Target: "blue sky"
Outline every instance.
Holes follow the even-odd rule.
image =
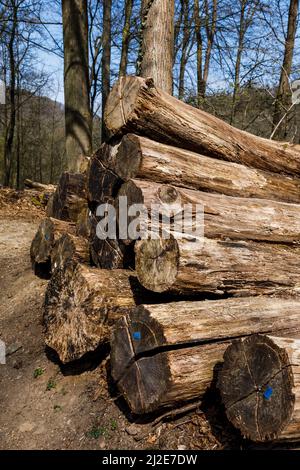
[[[58,53],[48,52],[42,48],[37,50],[38,67],[46,72],[51,74],[51,85],[48,93],[49,97],[62,103],[64,103],[63,76],[63,57],[59,57]],[[46,48],[56,48],[55,41],[62,44],[62,24],[56,25],[47,25],[43,28],[44,42],[41,42],[41,45]],[[60,10],[50,1],[43,13],[43,20],[45,23],[50,22],[61,22],[62,20]]]
[[[278,52],[282,45],[274,43],[274,39],[270,31],[258,25],[258,31],[254,31],[252,35],[265,36],[261,46],[262,50],[261,55],[263,59],[260,76],[258,83],[262,86],[271,86],[278,80],[282,55]],[[56,99],[63,104],[64,100],[63,85],[63,58],[56,54],[40,49],[37,52],[38,64],[39,68],[51,73],[52,82],[48,94],[52,99]],[[220,63],[215,62],[215,57],[213,56],[211,64],[209,80],[209,90],[229,89],[231,81],[230,73],[226,68],[226,60],[222,61],[221,66],[226,69],[221,71]],[[62,43],[62,25],[46,25],[44,28],[44,38],[41,42],[41,46],[48,47],[54,46],[55,42]],[[46,3],[42,18],[46,22],[62,22],[60,7],[59,3],[49,2],[46,10]],[[196,80],[195,73],[195,52],[192,48],[192,55],[189,61],[186,72],[186,86],[191,89],[195,89]],[[251,64],[251,58],[256,58],[256,43],[254,40],[254,51],[252,50],[251,37],[250,42],[243,57],[244,69],[242,72],[247,73]],[[116,47],[112,47],[112,65],[115,72],[118,69],[119,51]],[[299,48],[295,47],[294,68],[296,78],[298,78]],[[236,46],[236,40],[234,36],[231,38],[232,44],[229,44],[233,51]],[[178,77],[178,68],[175,67],[174,76]],[[287,6],[287,0],[282,0],[282,5]],[[296,44],[298,45],[299,38],[297,38]],[[279,36],[283,34],[279,31]],[[133,73],[133,69],[128,72]]]

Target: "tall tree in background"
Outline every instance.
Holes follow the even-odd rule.
[[[9,186],[11,178],[12,167],[13,161],[12,162],[13,152],[13,146],[16,122],[16,75],[17,69],[15,51],[15,43],[17,35],[18,13],[19,4],[16,1],[11,2],[12,18],[7,47],[8,60],[9,66],[9,104],[10,102],[9,111],[9,118],[7,118],[7,112],[5,117],[6,123],[4,142],[4,186]]]
[[[89,36],[88,40],[89,46],[89,56],[90,78],[90,103],[92,119],[93,121],[99,110],[99,104],[97,100],[100,93],[99,87],[101,71],[102,40],[102,19],[100,14],[101,0],[88,0],[88,20]],[[92,133],[94,138],[93,129],[93,125],[92,128]]]
[[[293,56],[297,26],[299,4],[299,0],[290,0],[288,23],[288,27],[285,44],[284,56],[281,71],[279,84],[277,92],[273,120],[273,132],[274,132],[279,124],[284,116],[286,115],[289,105],[290,95],[290,87],[289,82],[292,66]],[[286,133],[282,127],[279,133],[277,131],[277,136],[284,138]]]
[[[194,0],[195,33],[196,37],[197,59],[197,87],[198,107],[201,101],[205,96],[207,84],[210,65],[212,49],[216,32],[217,12],[217,0],[213,0],[210,2],[208,0],[204,0],[204,17],[203,21],[200,15],[199,0]],[[202,26],[203,22],[206,38],[206,50],[204,55]],[[212,9],[209,8],[209,3],[212,3]]]
[[[102,41],[103,45],[102,62],[102,143],[108,137],[104,121],[104,112],[105,106],[110,90],[110,83],[111,61],[111,18],[112,0],[104,0],[103,5],[103,34]]]
[[[130,35],[130,26],[133,3],[133,0],[125,0],[125,12],[124,25],[122,33],[122,44],[121,57],[120,62],[119,75],[122,76],[126,75],[128,59],[128,54]]]
[[[188,50],[190,42],[191,31],[191,27],[189,19],[189,0],[181,0],[181,15],[183,22],[182,42],[181,49],[180,65],[179,78],[178,95],[179,99],[184,99],[185,81],[185,72],[189,54],[188,55]]]
[[[168,93],[172,94],[173,73],[172,75],[173,65],[174,39],[174,0],[142,0],[142,51],[141,76],[146,77],[152,77],[156,86],[162,89]]]
[[[242,57],[245,52],[245,46],[246,36],[255,18],[255,14],[258,12],[260,4],[260,0],[239,0],[239,9],[236,28],[237,38],[237,50],[235,58],[234,72],[233,76],[234,80],[233,94],[232,99],[232,107],[230,123],[234,125],[236,112],[236,108],[240,92],[241,82],[241,77]]]
[[[62,0],[63,29],[64,43],[64,78],[65,100],[66,142],[66,154],[69,171],[77,172],[80,162],[80,156],[90,154],[92,145],[91,138],[91,118],[89,92],[88,40],[87,0]]]

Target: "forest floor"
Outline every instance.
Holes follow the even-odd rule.
[[[0,365],[0,449],[181,449],[237,449],[253,447],[237,435],[228,423],[213,398],[208,395],[205,406],[192,412],[161,419],[157,416],[137,419],[132,416],[122,399],[118,395],[109,377],[109,350],[104,351],[97,356],[91,356],[68,366],[60,364],[54,353],[46,348],[43,340],[42,307],[47,281],[36,277],[31,268],[29,249],[33,237],[44,212],[35,199],[24,193],[0,189],[0,337],[6,344],[6,365]]]

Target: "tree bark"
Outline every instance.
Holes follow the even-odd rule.
[[[177,302],[164,304],[140,306],[120,319],[113,330],[111,342],[111,365],[112,375],[123,395],[134,413],[146,413],[162,407],[172,407],[189,400],[201,400],[222,360],[223,354],[231,339],[259,332],[287,332],[299,326],[299,301],[262,298],[233,299],[199,302]]]
[[[37,264],[45,264],[49,263],[49,268],[51,267],[50,263],[51,255],[54,246],[57,241],[63,234],[67,233],[74,234],[75,232],[75,224],[70,223],[52,218],[45,218],[40,224],[35,236],[32,242],[30,250],[31,259],[34,265]]]
[[[64,363],[79,359],[85,354],[96,349],[109,341],[111,327],[117,319],[132,308],[135,304],[134,296],[131,286],[131,273],[124,270],[117,270],[111,271],[94,269],[83,265],[78,265],[74,268],[68,268],[64,270],[56,270],[47,288],[44,306],[44,314],[45,340],[47,345],[56,351],[60,359]]]
[[[128,59],[128,53],[130,38],[130,31],[131,17],[133,4],[133,0],[126,0],[125,3],[125,14],[123,30],[122,35],[122,46],[121,57],[120,61],[119,74],[120,76],[124,76],[126,75]]]
[[[143,0],[142,21],[143,34],[142,51],[141,76],[146,78],[150,77],[154,80],[155,85],[162,89],[166,92],[172,94],[172,78],[174,41],[174,0]]]
[[[69,172],[78,172],[78,158],[82,155],[89,155],[92,149],[91,134],[91,125],[92,127],[89,98],[89,76],[88,53],[88,33],[87,0],[63,0],[62,4],[64,47],[64,77],[65,99],[66,141],[66,154]]]
[[[260,243],[248,241],[208,239],[204,237],[191,241],[187,239],[180,239],[176,240],[172,238],[168,239],[156,239],[137,241],[135,247],[135,262],[138,279],[145,288],[157,292],[164,292],[169,291],[179,294],[195,294],[203,292],[208,292],[218,295],[246,296],[263,294],[270,295],[299,295],[300,269],[298,260],[300,255],[300,248],[270,243]]]
[[[87,206],[86,197],[86,175],[79,173],[70,173],[64,172],[61,177],[53,198],[52,215],[55,218],[63,220],[76,222],[81,211]]]
[[[132,178],[143,179],[193,189],[221,193],[229,196],[248,197],[253,197],[276,200],[285,202],[300,203],[300,179],[288,177],[265,171],[254,169],[235,163],[229,163],[175,147],[166,145],[132,134],[127,134],[122,139],[121,143],[110,162],[110,167],[122,180],[126,181]]]
[[[224,353],[224,363],[218,377],[218,384],[229,421],[240,430],[244,436],[254,441],[261,442],[277,439],[282,440],[297,440],[300,436],[300,340],[289,337],[282,338],[271,336],[254,335],[244,339],[233,342]]]
[[[104,111],[106,104],[110,91],[111,55],[111,10],[112,4],[111,0],[105,0],[103,3],[103,28],[102,43],[103,47],[102,58],[102,132],[101,141],[103,142],[107,140],[109,136],[108,130],[105,125],[104,116]]]
[[[121,77],[113,89],[108,100],[105,113],[106,125],[113,134],[120,134],[124,132],[135,132],[149,137],[155,140],[223,160],[240,163],[260,169],[286,173],[294,176],[300,174],[300,159],[299,146],[267,140],[234,128],[221,120],[203,111],[194,108],[184,103],[156,88],[151,80],[147,80],[137,77]]]
[[[148,211],[140,217],[140,224],[147,223],[150,231],[151,216],[155,217],[159,213],[168,215],[174,219],[173,230],[175,231],[183,228],[185,233],[199,228],[202,221],[196,219],[197,211],[203,213],[203,232],[205,237],[240,240],[249,240],[286,243],[300,243],[300,206],[295,204],[289,204],[274,201],[250,198],[241,198],[203,192],[141,180],[134,179],[123,184],[118,194],[118,198],[126,195],[128,207],[141,203]],[[183,227],[183,221],[188,204],[192,210]],[[128,215],[128,224],[136,217]]]
[[[283,115],[287,112],[289,105],[289,99],[290,89],[289,80],[291,72],[293,57],[297,27],[299,3],[299,0],[290,0],[288,23],[288,27],[285,45],[284,57],[281,71],[279,84],[276,97],[273,121],[273,131],[279,123]],[[285,133],[281,131],[278,135],[282,138]]]

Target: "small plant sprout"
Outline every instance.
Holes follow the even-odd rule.
[[[33,375],[34,379],[35,379],[41,376],[45,371],[46,370],[40,367],[39,367],[35,369]]]

